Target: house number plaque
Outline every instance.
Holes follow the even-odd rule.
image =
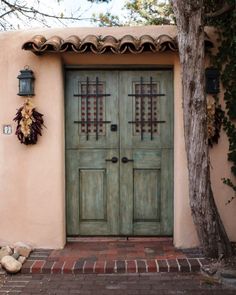
[[[12,126],[10,125],[3,125],[3,134],[8,135],[12,134]]]

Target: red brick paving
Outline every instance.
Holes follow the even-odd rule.
[[[148,268],[147,269],[148,272],[157,272],[157,265],[156,260],[148,260],[147,263]]]
[[[107,260],[105,264],[105,273],[114,273],[115,271],[115,261],[113,260]]]
[[[127,261],[126,262],[127,268],[127,272],[130,273],[136,273],[137,271],[137,262],[134,260],[129,260]]]
[[[47,261],[41,260],[37,260],[32,264],[31,268],[31,272],[34,273],[42,273],[42,268],[46,262]]]
[[[95,268],[94,272],[97,273],[101,273],[101,274],[105,272],[105,261],[96,261]]]
[[[65,261],[61,262],[63,261],[58,262],[57,260],[52,266],[51,268],[51,272],[55,274],[63,273],[62,272],[62,270],[65,263]],[[22,269],[24,269],[24,266],[26,265],[23,265]]]
[[[196,259],[192,258],[188,258],[188,261],[191,267],[190,271],[198,271],[199,269],[199,261]],[[202,261],[203,264],[203,259],[199,260]]]
[[[70,242],[61,250],[39,250],[34,251],[22,268],[22,273],[63,273],[67,274],[90,273],[125,273],[168,272],[188,272],[199,271],[202,265],[208,262],[199,254],[191,255],[191,253],[186,254],[182,251],[174,248],[172,238],[131,238],[127,240],[124,238],[119,239],[103,238],[94,239],[94,238],[79,239],[77,242]]]
[[[65,273],[71,273],[73,270],[75,265],[75,261],[72,261],[68,260],[70,261],[65,261],[65,265],[64,263],[62,272]]]

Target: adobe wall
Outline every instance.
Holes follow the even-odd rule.
[[[21,50],[21,45],[32,36],[39,33],[34,31],[0,33],[0,82],[1,92],[0,101],[1,105],[0,114],[0,244],[18,241],[23,241],[31,243],[36,247],[49,248],[62,248],[66,241],[65,220],[65,165],[64,118],[64,65],[108,65],[119,64],[172,65],[174,70],[174,224],[174,242],[176,246],[185,248],[197,245],[197,239],[190,212],[188,200],[188,184],[186,158],[184,143],[180,68],[178,56],[174,53],[161,53],[155,54],[145,53],[141,55],[103,55],[87,54],[81,55],[74,53],[35,55],[33,53]],[[38,111],[44,114],[45,124],[47,128],[43,130],[43,135],[35,146],[21,145],[14,133],[16,125],[12,120],[17,110],[23,103],[24,99],[18,96],[18,77],[19,71],[29,64],[35,75],[35,95],[33,99]],[[232,196],[232,191],[222,183],[221,178],[229,176],[229,166],[227,162],[228,141],[222,134],[219,144],[211,150],[212,182],[218,206],[227,231],[231,240],[236,242],[236,227],[235,223],[236,201],[225,207],[226,200]],[[13,126],[13,134],[4,136],[2,129],[3,124],[9,124]],[[46,31],[42,33],[52,35],[54,31]]]

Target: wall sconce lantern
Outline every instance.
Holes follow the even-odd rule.
[[[206,93],[209,94],[218,94],[219,92],[219,79],[220,75],[218,69],[214,68],[210,67],[212,68],[207,68],[205,69],[206,87]]]
[[[19,91],[18,95],[21,96],[33,96],[34,94],[34,81],[35,79],[33,71],[27,66],[25,66],[24,70],[20,70],[20,74],[16,77],[19,79]]]

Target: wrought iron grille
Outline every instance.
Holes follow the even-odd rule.
[[[134,106],[135,110],[135,121],[129,121],[130,124],[135,124],[135,130],[134,128],[136,134],[141,134],[141,140],[145,139],[144,138],[144,134],[147,133],[149,134],[152,141],[156,132],[157,134],[157,129],[158,123],[164,123],[167,121],[158,120],[157,99],[161,96],[166,96],[163,94],[157,93],[157,84],[153,83],[153,79],[151,76],[149,83],[144,82],[142,76],[139,83],[135,83],[134,94],[128,94],[129,97],[135,97],[135,102]]]
[[[86,134],[86,140],[89,140],[89,135],[95,135],[97,141],[99,136],[105,134],[105,125],[112,122],[104,120],[105,116],[105,102],[104,98],[110,96],[110,94],[103,93],[104,91],[104,83],[99,81],[97,76],[95,81],[90,81],[88,76],[85,83],[81,83],[79,87],[81,92],[80,94],[74,94],[75,97],[79,97],[81,101],[80,102],[80,113],[81,121],[74,121],[74,123],[80,124],[80,130],[81,134]]]

